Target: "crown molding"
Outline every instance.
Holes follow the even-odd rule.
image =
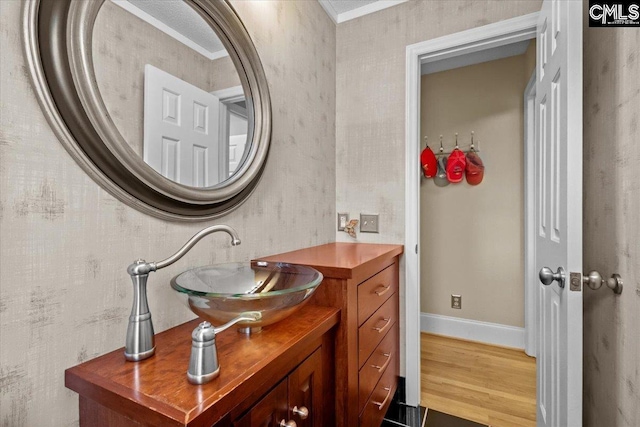
[[[344,22],[391,7],[404,3],[409,0],[380,0],[357,8],[349,11],[338,14],[336,10],[333,7],[330,0],[318,0],[318,1],[328,15],[337,24]]]

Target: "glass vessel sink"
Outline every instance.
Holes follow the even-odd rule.
[[[171,286],[197,316],[216,325],[224,324],[239,317],[249,317],[256,320],[245,320],[237,323],[238,327],[255,328],[270,325],[288,317],[304,304],[314,292],[323,279],[322,274],[313,268],[290,264],[256,261],[244,263],[231,263],[200,267],[188,270],[171,279]]]

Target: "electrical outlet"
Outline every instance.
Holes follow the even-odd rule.
[[[462,296],[460,295],[453,295],[452,293],[451,298],[451,308],[456,309],[461,309],[462,307]]]
[[[360,214],[360,233],[378,233],[379,231],[378,224],[379,226],[378,214]]]
[[[338,218],[338,231],[344,231],[347,224],[348,224],[349,220],[349,214],[347,213],[339,213],[337,214]]]

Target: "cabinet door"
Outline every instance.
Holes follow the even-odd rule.
[[[234,423],[234,427],[272,427],[279,426],[282,420],[289,421],[287,407],[287,379],[282,381],[255,405],[241,418]]]
[[[289,387],[289,394],[288,398],[290,419],[296,422],[297,427],[323,427],[323,410],[322,406],[323,398],[322,356],[320,347],[292,372],[288,377]],[[309,415],[303,415],[305,408]]]

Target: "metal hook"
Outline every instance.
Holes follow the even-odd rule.
[[[443,145],[443,141],[442,143],[443,137],[443,135],[440,135],[440,153],[443,153],[444,152]]]
[[[471,131],[471,144],[470,151],[474,152],[475,151],[474,144],[474,131]]]
[[[455,133],[455,148],[458,149],[459,149],[458,142],[458,133]]]
[[[426,136],[424,137],[425,143],[425,147],[428,148],[428,137]]]

